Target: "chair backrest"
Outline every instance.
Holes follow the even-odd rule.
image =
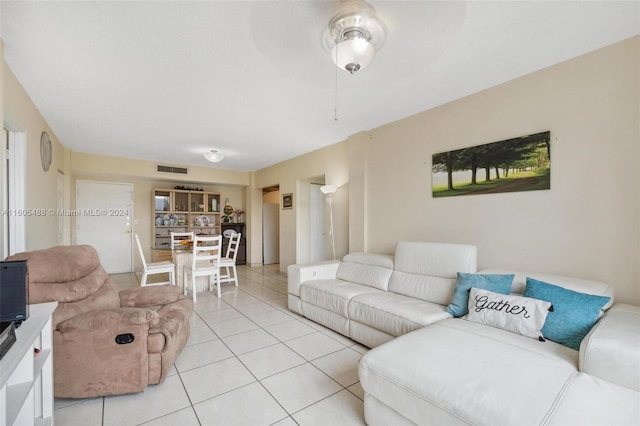
[[[202,266],[202,261],[207,261],[213,264],[219,264],[221,256],[222,244],[222,235],[214,236],[202,236],[194,235],[193,248],[192,269],[196,269],[198,265]]]
[[[173,250],[182,246],[180,243],[181,241],[186,240],[192,241],[194,238],[194,233],[192,232],[171,232],[171,250]]]
[[[241,238],[241,233],[234,233],[230,238],[225,258],[232,258],[235,262],[237,256],[239,243]]]
[[[146,271],[147,270],[147,266],[143,251],[139,238],[137,234],[134,235],[139,252],[144,270]]]

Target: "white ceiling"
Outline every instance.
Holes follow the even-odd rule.
[[[337,122],[334,118],[336,71],[323,42],[326,27],[340,1],[1,1],[1,34],[5,44],[5,59],[62,143],[74,151],[147,159],[163,163],[207,166],[243,170],[256,170],[346,139],[350,135],[386,124],[638,34],[640,30],[640,1],[371,1],[387,28],[387,40],[369,67],[352,76],[342,71],[338,74]],[[222,163],[210,164],[200,154],[215,147],[227,156]]]

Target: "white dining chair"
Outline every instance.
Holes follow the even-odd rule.
[[[140,255],[143,267],[143,271],[140,284],[142,286],[140,287],[171,284],[169,285],[175,285],[175,266],[173,262],[166,261],[160,262],[147,263],[143,251],[138,235],[135,233],[135,239]],[[156,282],[152,283],[147,283],[147,279],[149,275],[156,275],[159,274],[169,274],[169,281]]]
[[[196,278],[200,276],[209,276],[209,290],[212,291],[212,279],[216,278],[217,292],[219,298],[221,296],[220,283],[220,265],[222,236],[201,236],[195,235],[193,242],[192,260],[184,266],[183,277],[184,294],[186,295],[189,284],[189,276],[191,279],[191,286],[194,304],[196,301]]]
[[[220,283],[229,282],[233,282],[237,288],[238,286],[237,272],[236,265],[236,260],[241,237],[241,233],[237,233],[232,234],[229,240],[225,257],[221,258],[220,263],[220,267],[225,269],[225,274],[220,276]]]
[[[184,248],[184,245],[180,242],[185,240],[192,241],[194,237],[194,232],[171,232],[170,235],[171,236],[170,245],[172,252],[176,249]]]

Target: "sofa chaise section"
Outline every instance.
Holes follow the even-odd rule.
[[[397,338],[368,352],[361,360],[359,374],[365,394],[365,417],[368,425],[397,424],[464,424],[485,425],[508,424],[529,425],[640,424],[640,394],[636,388],[640,358],[638,347],[640,332],[640,308],[614,304],[582,341],[579,351],[549,340],[541,341],[512,332],[460,318],[446,319]],[[517,294],[524,290],[524,276],[532,276],[587,294],[614,296],[611,287],[606,284],[572,278],[516,273],[512,291]]]

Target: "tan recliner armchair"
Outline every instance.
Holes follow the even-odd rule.
[[[54,393],[56,397],[79,398],[138,392],[144,390],[147,384],[161,384],[189,338],[193,302],[182,295],[180,289],[174,286],[135,288],[120,292],[101,265],[96,250],[89,245],[55,247],[11,256],[6,260],[27,260],[29,279],[29,304],[58,301],[59,305],[53,315],[53,339]]]

